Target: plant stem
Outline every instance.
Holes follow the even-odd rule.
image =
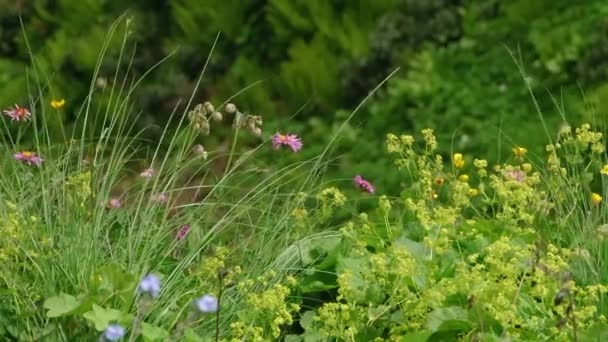
[[[238,138],[239,129],[238,125],[235,130],[235,135],[234,133],[231,149],[229,155],[228,160],[224,173],[224,177],[226,176],[230,168],[233,156],[235,151]]]
[[[219,286],[218,295],[218,300],[217,298],[218,304],[218,308],[216,312],[216,322],[215,341],[219,342],[220,322],[221,301],[222,294],[223,290],[223,278],[225,278],[221,275],[218,275]]]

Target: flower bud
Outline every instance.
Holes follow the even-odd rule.
[[[208,101],[204,103],[203,106],[206,111],[206,112],[211,113],[215,112],[214,106]]]
[[[198,156],[203,154],[204,152],[205,154],[205,150],[204,147],[200,144],[196,144],[198,145],[193,146],[192,151],[192,153]]]
[[[233,123],[233,128],[239,128],[243,126],[244,116],[242,113],[238,112],[236,112]]]
[[[227,105],[226,103],[225,109],[226,113],[231,114],[233,114],[237,112],[237,107],[232,103],[228,103]]]
[[[214,121],[221,121],[223,118],[223,116],[221,112],[217,111],[215,111],[211,116]]]
[[[255,137],[260,137],[262,136],[262,132],[261,128],[257,127],[254,127],[251,131],[253,135],[257,136]]]
[[[208,121],[206,120],[205,120],[201,123],[201,127],[200,130],[202,135],[209,135],[210,131],[210,126]]]
[[[262,116],[256,115],[257,116],[252,116],[253,121],[255,125],[260,126],[264,125],[263,124]]]

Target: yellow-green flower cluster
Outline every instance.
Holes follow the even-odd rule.
[[[338,188],[334,187],[330,187],[323,190],[316,196],[320,203],[321,217],[326,218],[330,217],[334,212],[335,208],[343,206],[346,202],[347,198]]]
[[[236,322],[231,325],[231,333],[234,341],[265,341],[278,339],[281,334],[281,329],[286,326],[293,324],[293,315],[300,310],[299,304],[290,303],[289,298],[291,294],[291,288],[297,283],[296,279],[290,276],[286,277],[279,281],[276,272],[272,271],[268,271],[264,275],[260,276],[255,279],[248,279],[241,282],[237,285],[238,292],[245,297],[244,306],[239,312],[239,316],[241,320]]]
[[[605,152],[605,147],[602,141],[603,134],[599,132],[595,132],[591,130],[591,126],[588,124],[584,124],[575,130],[576,140],[584,147],[581,149],[585,150],[589,149],[592,153],[599,154]]]

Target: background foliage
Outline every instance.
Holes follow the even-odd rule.
[[[290,129],[303,135],[308,156],[317,155],[346,116],[379,82],[397,67],[402,68],[348,125],[337,147],[337,154],[354,149],[362,152],[339,158],[337,170],[355,170],[381,182],[380,188],[398,189],[398,177],[377,170],[377,163],[389,163],[377,138],[391,131],[411,131],[432,126],[441,139],[454,142],[442,152],[453,150],[499,158],[514,145],[541,146],[547,140],[529,91],[537,96],[538,106],[552,133],[563,120],[560,111],[574,122],[581,117],[602,126],[608,93],[606,34],[608,5],[603,1],[458,1],[436,0],[324,1],[257,0],[246,2],[182,0],[171,1],[49,0],[16,1],[0,1],[0,106],[29,102],[34,82],[32,72],[25,72],[34,58],[50,96],[65,97],[69,105],[51,119],[55,134],[70,127],[80,109],[77,105],[86,95],[109,27],[121,13],[128,16],[131,43],[124,59],[133,81],[166,56],[174,54],[148,76],[148,81],[137,90],[138,125],[142,128],[164,124],[176,105],[182,106],[190,96],[219,31],[222,31],[196,100],[210,99],[220,103],[244,88],[250,87],[238,96],[239,105],[278,122],[266,134],[289,123]],[[121,42],[117,37],[108,48],[109,55],[91,85],[98,87],[112,86],[115,63]],[[161,132],[150,129],[151,139]],[[101,96],[93,101],[109,100]]]

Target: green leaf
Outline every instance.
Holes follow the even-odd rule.
[[[81,305],[81,303],[76,297],[63,293],[58,296],[47,298],[44,303],[43,308],[48,309],[47,316],[49,318],[53,318],[67,315],[71,313]]]
[[[116,290],[121,291],[134,289],[136,285],[136,280],[134,276],[124,271],[119,265],[115,264],[111,264],[103,267],[99,273],[102,280],[101,286],[112,290]]]
[[[94,323],[95,329],[99,331],[103,331],[110,323],[115,322],[119,322],[124,324],[130,322],[132,319],[131,315],[122,312],[118,310],[112,309],[108,309],[101,307],[97,305],[93,305],[92,310],[85,313],[83,315],[84,318]]]
[[[145,341],[157,341],[162,340],[168,337],[169,333],[164,329],[160,327],[155,326],[145,322],[142,322],[141,327],[141,333]]]
[[[441,330],[455,330],[466,331],[470,329],[471,325],[468,319],[468,312],[464,308],[455,306],[453,307],[449,307],[437,309],[433,311],[428,315],[428,319],[425,328],[431,331],[434,332]]]
[[[285,342],[302,342],[303,338],[301,336],[295,335],[286,335],[284,341]]]
[[[307,330],[311,329],[314,319],[315,315],[316,315],[314,311],[310,310],[304,313],[300,318],[300,325],[301,325],[303,329]]]
[[[198,335],[193,329],[189,328],[187,328],[186,330],[185,328],[183,339],[184,342],[202,342],[204,341],[203,338]]]
[[[390,306],[386,305],[380,305],[375,307],[371,306],[368,309],[368,319],[371,321],[375,321],[388,318],[389,317],[385,317],[390,313]]]
[[[306,276],[302,278],[299,284],[300,290],[303,293],[309,293],[320,292],[336,288],[337,286],[337,278],[335,274],[327,272],[322,272],[311,270],[312,274]]]
[[[403,336],[402,337],[401,341],[404,342],[426,342],[428,338],[432,335],[432,332],[426,330],[422,330],[424,331],[421,331],[409,333]]]

